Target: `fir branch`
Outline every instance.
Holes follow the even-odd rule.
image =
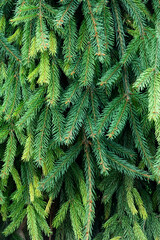
[[[97,20],[95,17],[93,11],[91,2],[88,0],[85,2],[83,2],[83,9],[87,25],[89,34],[91,38],[91,43],[93,47],[95,54],[95,55],[99,57],[99,60],[103,62],[104,58],[106,54],[105,53],[104,41],[105,37],[104,35],[104,31],[101,26],[102,20],[100,16],[99,17]],[[91,25],[92,27],[92,28],[90,27]],[[89,15],[88,13],[89,11]]]
[[[39,78],[37,82],[38,84],[42,85],[46,83],[47,84],[49,84],[51,75],[50,74],[50,65],[48,52],[45,51],[44,53],[41,53],[40,61],[39,72]]]
[[[64,135],[65,143],[68,144],[73,140],[78,132],[79,128],[82,126],[83,120],[85,116],[86,111],[88,107],[88,96],[89,88],[87,88],[84,93],[83,93],[81,97],[80,103],[79,105],[79,101],[75,106],[73,106],[68,115],[67,118],[66,130]]]
[[[72,200],[70,204],[70,216],[73,229],[75,237],[78,239],[82,239],[82,225],[81,220],[79,215],[80,205],[80,201],[79,203],[77,199],[73,200]]]
[[[16,17],[10,20],[11,23],[15,23],[15,25],[18,25],[16,24],[21,23],[32,20],[37,17],[37,13],[34,13],[34,14],[23,16]]]
[[[113,20],[110,9],[111,8],[107,7],[105,1],[103,1],[103,7],[104,23],[104,29],[105,33],[106,45],[105,43],[106,49],[110,49],[113,46],[114,42],[114,37],[113,24]]]
[[[31,22],[27,22],[24,27],[23,32],[22,43],[23,41],[22,51],[21,49],[22,53],[22,60],[24,63],[25,64],[29,64],[30,60],[30,54],[31,44],[31,40],[33,25],[32,20]]]
[[[108,104],[108,106],[104,108],[103,112],[99,120],[98,119],[97,133],[99,137],[104,131],[104,128],[107,128],[108,127],[111,120],[113,116],[113,115],[117,110],[116,108],[123,99],[126,96],[121,96],[116,98],[112,101],[112,102]]]
[[[65,37],[66,35],[64,42],[64,46],[63,50],[64,54],[64,58],[65,62],[70,64],[71,63],[75,60],[76,53],[76,49],[77,35],[76,23],[74,19],[75,18],[69,18],[67,25],[66,23],[65,32]]]
[[[34,148],[35,148],[34,152],[34,156],[35,160],[40,166],[43,164],[46,154],[48,147],[48,145],[50,136],[51,120],[50,122],[51,116],[51,115],[50,111],[49,106],[46,106],[40,116],[39,119],[36,132],[37,133],[35,139],[35,144]]]
[[[153,119],[155,121],[158,119],[159,115],[160,104],[159,103],[160,96],[159,85],[160,78],[159,73],[157,73],[154,71],[153,77],[150,82],[149,93],[149,101],[148,105],[149,111],[149,120]]]
[[[59,70],[57,66],[57,63],[55,59],[53,59],[51,67],[51,79],[50,79],[47,91],[48,95],[47,93],[47,101],[54,107],[56,104],[60,96],[60,83],[59,74]]]
[[[39,239],[39,234],[37,224],[36,217],[34,209],[32,205],[28,205],[27,208],[27,224],[30,235],[33,240]]]
[[[31,133],[29,134],[28,135],[28,136],[26,140],[23,153],[22,158],[23,161],[29,161],[32,155],[33,151],[33,137]]]
[[[1,125],[0,132],[0,143],[3,143],[6,139],[8,137],[9,131],[9,127],[7,123],[6,125],[2,126]]]
[[[121,71],[121,65],[122,64],[118,63],[116,65],[111,68],[101,77],[99,85],[102,86],[105,84],[108,92],[111,92],[112,87],[116,82],[119,77],[120,77]]]
[[[55,55],[56,55],[57,51],[57,41],[55,33],[52,31],[50,31],[49,36],[49,50],[50,54]]]
[[[72,66],[71,64],[70,68],[67,73],[69,78],[70,76],[74,78],[77,77],[80,71],[79,65],[83,56],[83,54],[82,54],[79,56],[78,57],[73,63],[72,61]]]
[[[63,143],[63,140],[64,126],[65,120],[63,114],[60,108],[51,108],[52,114],[52,118],[53,128],[52,126],[53,139],[56,143],[60,144],[62,141]]]
[[[136,37],[132,39],[128,45],[125,52],[122,57],[120,61],[121,64],[126,65],[128,66],[131,62],[137,51],[139,47],[141,42],[139,37]]]
[[[145,208],[144,205],[143,201],[139,193],[136,188],[133,188],[132,191],[135,201],[139,209],[139,213],[141,217],[145,220],[149,217],[148,216]]]
[[[134,199],[132,194],[131,191],[127,191],[126,196],[127,201],[129,209],[131,210],[132,215],[136,215],[138,212],[134,204]]]
[[[149,102],[148,106],[149,110],[149,118],[150,120],[153,119],[156,121],[159,115],[159,111],[160,107],[159,102],[160,97],[159,84],[159,80],[160,80],[159,76],[159,72],[157,71],[159,67],[159,52],[160,50],[159,45],[159,41],[158,36],[156,41],[155,56],[154,73],[151,83],[150,81],[149,94]]]
[[[19,213],[18,217],[15,217],[11,223],[6,227],[3,233],[6,237],[7,236],[14,232],[17,228],[18,229],[19,226],[22,222],[25,217],[26,213],[26,209],[22,209],[24,210],[20,212]]]
[[[139,237],[143,240],[147,240],[147,238],[141,228],[139,224],[137,223],[139,222],[134,221],[133,232],[134,230],[134,235],[136,238],[140,238]]]
[[[119,106],[119,110],[115,115],[112,120],[112,122],[109,128],[107,136],[110,138],[113,138],[117,136],[122,130],[127,120],[128,116],[129,108],[128,99],[126,99],[125,98],[124,103],[123,103]]]
[[[142,155],[148,167],[153,171],[152,159],[150,153],[145,139],[142,131],[140,122],[139,122],[137,117],[136,114],[134,107],[130,107],[130,121],[132,129],[133,134],[135,139],[135,142],[136,146]]]
[[[1,32],[0,35],[0,42],[1,46],[6,52],[6,54],[17,60],[20,64],[21,62],[21,58],[17,49],[14,48],[7,40]]]
[[[85,222],[85,226],[84,230],[83,237],[84,240],[88,240],[91,239],[93,225],[94,217],[94,208],[95,204],[94,201],[95,197],[94,186],[94,171],[93,160],[90,153],[88,142],[85,135],[84,136],[85,157],[85,173],[86,177],[87,193],[87,200],[86,211]]]
[[[22,187],[22,184],[20,176],[16,168],[13,167],[11,173],[17,188],[19,191]]]
[[[139,1],[135,0],[131,1],[132,0],[126,0],[125,5],[129,13],[133,18],[140,30],[141,35],[144,35],[144,32],[145,20],[143,12],[141,10],[142,7],[143,9],[143,3],[142,3]],[[141,5],[141,9],[139,6]]]
[[[96,125],[97,121],[97,120],[99,116],[99,105],[98,100],[96,94],[96,89],[91,88],[90,91],[91,102],[91,106],[94,122]]]
[[[28,77],[28,81],[31,82],[36,78],[37,78],[40,70],[39,71],[40,67],[40,63],[33,71],[29,73]]]
[[[56,163],[53,170],[46,176],[44,180],[41,181],[41,188],[49,189],[54,187],[54,185],[58,180],[61,176],[62,177],[69,167],[77,157],[79,154],[82,148],[82,143],[78,143],[76,144],[70,148],[70,150],[66,152],[64,156],[61,157]],[[52,182],[52,186],[51,184]]]
[[[86,86],[91,85],[92,81],[93,81],[94,71],[94,65],[95,65],[94,61],[94,57],[92,48],[90,44],[89,44],[86,50],[83,55],[82,60],[82,67],[83,71],[81,72],[81,76],[79,80],[81,86]],[[85,68],[85,72],[84,70]]]
[[[4,163],[2,168],[1,171],[0,177],[3,179],[4,179],[8,176],[12,169],[16,153],[16,144],[17,142],[14,135],[13,130],[11,130],[9,138],[7,142],[6,149],[4,155],[4,160],[3,158]]]
[[[115,26],[117,30],[117,39],[119,43],[120,51],[120,56],[124,56],[123,55],[125,52],[125,46],[124,33],[122,21],[120,14],[120,10],[118,4],[116,0],[112,0],[112,7],[114,12],[115,22],[116,26]]]
[[[23,238],[28,238],[42,240],[46,235],[50,239],[54,236],[55,240],[66,239],[100,240],[105,239],[157,239],[160,234],[160,224],[156,214],[159,206],[159,188],[154,180],[159,181],[160,163],[160,148],[155,141],[160,142],[159,98],[160,40],[160,13],[158,0],[119,0],[91,0],[33,1],[21,0],[1,0],[0,21],[0,139],[1,178],[0,185],[0,237],[4,231],[4,238],[18,238],[21,233]],[[154,176],[147,172],[146,168],[153,172]],[[152,155],[157,157],[154,162]],[[133,83],[133,90],[129,85]],[[23,227],[26,231],[21,231]]]
[[[100,170],[101,168],[101,173],[105,175],[107,175],[109,170],[109,164],[105,154],[105,146],[103,141],[101,140],[103,139],[96,139],[94,142],[94,143],[92,147],[94,153],[96,157],[96,159],[98,163]]]
[[[16,104],[16,102],[18,95],[17,97],[18,93],[18,91],[19,89],[17,88],[21,86],[18,86],[19,80],[19,79],[15,73],[16,82],[14,88],[15,91],[14,94],[12,101],[12,103],[9,109],[9,112],[7,111],[6,121],[7,120],[11,118],[11,115]]]
[[[56,216],[53,221],[53,223],[52,223],[55,228],[58,228],[62,222],[63,222],[65,218],[69,207],[70,201],[69,199],[67,202],[63,203],[58,212],[56,215]]]
[[[146,172],[140,170],[136,167],[133,165],[129,163],[123,159],[112,153],[113,152],[106,151],[106,156],[109,161],[113,161],[113,165],[115,169],[117,169],[121,172],[123,172],[129,176],[136,177],[136,176],[142,179],[143,178],[152,179],[152,175],[150,175]]]
[[[41,51],[42,52],[44,51],[48,48],[49,44],[49,40],[48,40],[49,38],[47,28],[45,23],[43,19],[42,4],[42,0],[40,0],[39,3],[39,15],[38,13],[39,18],[37,19],[36,34],[36,44],[37,50]]]
[[[37,214],[37,221],[38,225],[41,230],[42,231],[43,231],[45,235],[49,237],[52,232],[45,218],[44,219],[44,215],[42,216],[41,216]]]
[[[53,16],[55,16],[57,12],[57,9],[54,8],[50,5],[45,2],[45,5],[42,1],[41,5],[46,11],[47,9],[48,14],[49,13]]]
[[[85,129],[87,136],[92,138],[93,140],[96,136],[96,132],[95,125],[93,122],[92,116],[87,114],[85,122],[84,126],[85,124]]]
[[[133,87],[139,91],[139,90],[143,90],[148,84],[150,80],[152,75],[153,75],[153,68],[149,68],[147,69],[142,73],[140,75],[136,81],[134,83]]]
[[[123,157],[124,158],[130,158],[128,159],[132,160],[136,159],[137,156],[135,152],[131,149],[123,146],[115,142],[110,140],[106,140],[105,143],[107,148],[111,151],[112,151],[118,155]]]
[[[86,22],[84,19],[80,27],[79,31],[79,35],[77,43],[77,47],[79,51],[80,50],[84,51],[86,47],[87,46],[89,41],[89,37],[88,35]]]
[[[16,125],[17,125],[18,128],[22,128],[24,123],[27,121],[31,121],[34,116],[34,114],[42,104],[44,100],[43,96],[44,94],[44,88],[42,87],[43,88],[39,88],[36,92],[30,99],[27,103],[28,109],[25,113],[23,117],[18,121]],[[30,107],[31,105],[31,109]]]
[[[26,6],[24,1],[19,9],[19,11],[18,11],[20,14],[24,12],[29,11],[37,10],[38,8],[38,6],[32,5],[27,3],[27,4]]]
[[[62,24],[66,24],[69,20],[74,14],[80,3],[81,2],[76,0],[72,0],[68,3],[69,4],[65,6],[60,9],[56,16],[55,24],[56,22],[56,27],[58,27],[58,28],[62,26]]]
[[[65,108],[69,107],[71,103],[74,104],[75,104],[75,103],[77,99],[81,94],[82,92],[82,88],[80,88],[78,82],[74,82],[71,86],[67,87],[69,88],[65,90],[61,101],[64,106],[65,106]]]
[[[116,0],[112,0],[112,4],[115,18],[115,27],[117,30],[117,39],[119,43],[119,54],[120,58],[123,57],[124,54],[126,50],[126,46],[125,42],[123,26],[121,16],[120,9],[118,4]],[[126,65],[123,65],[123,71],[124,69],[123,76],[123,82],[125,90],[126,96],[127,94],[127,99],[130,99],[130,89],[128,80],[127,71]]]

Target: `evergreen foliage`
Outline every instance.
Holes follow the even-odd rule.
[[[44,0],[0,0],[0,239],[24,239],[39,240],[43,239],[68,240],[156,240],[160,239],[160,145],[160,18],[160,2],[156,0],[62,0],[58,1]]]

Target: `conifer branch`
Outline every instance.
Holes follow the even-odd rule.
[[[40,1],[16,0],[1,0],[0,19],[0,154],[2,161],[0,165],[0,236],[5,238],[30,238],[34,240],[42,240],[46,237],[51,238],[70,240],[75,239],[80,240],[135,239],[155,239],[160,236],[160,223],[157,213],[160,202],[159,188],[156,183],[160,180],[160,149],[156,141],[160,142],[160,94],[159,86],[160,78],[160,37],[160,13],[158,0],[110,0],[82,0]],[[130,83],[134,87],[131,91]]]
[[[55,19],[56,25],[57,27],[61,27],[61,26],[69,21],[69,18],[71,18],[75,12],[78,7],[80,3],[80,1],[72,0],[68,3],[68,4],[66,8],[61,8],[65,10],[61,10],[56,16],[56,21]]]
[[[36,217],[34,209],[32,205],[28,205],[27,208],[27,223],[30,235],[31,236],[33,240],[35,240],[39,238],[38,228],[37,226]]]
[[[27,138],[25,144],[23,153],[22,158],[23,161],[29,161],[32,155],[33,151],[33,137],[31,133],[30,133]]]
[[[22,127],[25,122],[31,120],[34,115],[34,111],[36,112],[39,106],[40,107],[41,105],[44,101],[43,94],[44,96],[44,88],[42,87],[43,88],[39,88],[39,90],[34,94],[36,95],[33,95],[27,103],[28,106],[32,106],[31,110],[29,107],[28,109],[24,115],[17,123],[17,127],[20,128]]]
[[[60,96],[60,89],[59,74],[59,70],[57,66],[57,63],[54,59],[51,66],[51,77],[48,87],[48,96],[47,94],[48,101],[53,107],[55,106]]]
[[[120,74],[121,66],[121,64],[117,63],[119,64],[117,64],[105,73],[104,77],[103,75],[102,78],[100,80],[100,86],[103,86],[105,83],[107,87],[108,86],[111,84],[113,84],[111,83],[116,81],[114,80],[117,80]]]
[[[105,1],[102,2],[103,6],[104,22],[104,26],[105,40],[106,38],[105,43],[106,41],[105,45],[107,50],[112,46],[109,45],[113,45],[113,40],[114,34],[112,26],[113,26],[113,20],[111,14],[110,9],[105,6],[107,5]]]
[[[86,120],[87,122],[89,127],[89,131],[87,126],[86,129],[85,128],[87,135],[89,132],[89,136],[92,138],[95,138],[96,132],[95,134],[95,130],[93,126],[91,121],[91,117],[90,116],[89,117],[87,113]]]
[[[134,176],[138,175],[141,179],[142,178],[152,179],[152,175],[150,175],[146,172],[144,172],[140,170],[136,167],[127,162],[128,161],[123,160],[117,156],[112,153],[113,152],[110,152],[106,153],[106,155],[107,159],[114,162],[118,167],[118,165],[120,166],[119,170],[122,171],[124,171],[127,175]],[[116,169],[116,166],[115,167]]]
[[[120,15],[120,10],[118,5],[116,1],[117,0],[112,0],[114,11],[116,19],[117,26],[118,38],[118,39],[120,43],[120,45],[121,55],[122,57],[125,52],[125,47],[124,34],[123,30],[122,21]]]
[[[43,181],[42,179],[41,186],[41,187],[47,189],[51,187],[53,188],[55,183],[56,183],[59,178],[63,176],[63,175],[67,170],[69,167],[77,157],[79,154],[82,148],[82,142],[80,142],[73,146],[72,146],[68,152],[66,152],[65,156],[61,157],[62,158],[58,160],[52,172],[49,173]],[[52,182],[52,186],[50,185]]]
[[[49,57],[48,52],[43,52],[45,53],[41,53],[40,63],[39,72],[39,78],[37,82],[38,84],[42,85],[46,83],[47,84],[49,84],[51,75],[50,72],[50,68]]]
[[[24,62],[25,63],[29,64],[30,60],[30,56],[31,44],[31,38],[33,26],[32,20],[31,22],[27,22],[25,25],[23,32],[24,33],[23,35],[22,42],[23,40],[22,53],[22,59]]]
[[[50,115],[49,106],[46,106],[46,107],[42,113],[41,113],[38,124],[37,129],[37,133],[35,141],[35,157],[36,163],[37,161],[39,165],[42,166],[46,153],[48,146],[50,131],[49,132],[50,124]]]
[[[130,113],[132,124],[131,122],[133,129],[133,133],[135,136],[135,142],[137,147],[142,154],[142,155],[146,161],[148,167],[153,171],[153,166],[151,158],[147,144],[145,141],[145,139],[142,132],[140,123],[139,123],[137,118],[133,110],[134,109],[130,107]]]
[[[3,169],[2,167],[0,177],[3,179],[7,177],[11,171],[13,166],[15,156],[16,152],[16,140],[14,136],[13,130],[11,130],[9,138],[7,142],[6,150],[5,151],[4,158],[3,162],[4,160]]]
[[[133,17],[140,29],[140,33],[141,33],[143,37],[144,34],[144,17],[141,11],[137,5],[141,5],[141,3],[138,4],[138,1],[136,1],[126,0],[127,5],[128,9],[129,10]]]
[[[77,96],[76,96],[78,92],[79,89],[80,91],[78,82],[74,82],[76,83],[72,85],[64,95],[62,99],[62,103],[66,105],[66,107],[70,105],[70,103],[74,103],[74,97],[77,98]]]
[[[12,24],[13,23],[15,22],[17,25],[17,21],[18,23],[32,20],[37,17],[37,13],[34,14],[20,17],[15,17],[15,18],[10,20]]]
[[[103,142],[98,139],[96,139],[96,140],[93,147],[94,147],[93,150],[95,153],[96,157],[98,161],[98,163],[101,169],[102,174],[107,175],[109,170],[109,164],[105,156],[105,147],[103,143]]]
[[[124,33],[123,29],[122,20],[120,14],[120,10],[118,5],[116,1],[114,0],[112,0],[114,9],[115,17],[116,18],[117,30],[118,34],[117,35],[117,40],[119,41],[120,53],[119,52],[120,57],[124,57],[123,56],[125,53],[126,48],[125,44]],[[123,79],[124,84],[125,92],[127,96],[127,99],[130,99],[129,93],[130,93],[129,83],[128,81],[127,70],[125,64],[123,66],[124,72],[123,77],[124,81]]]
[[[129,107],[128,103],[128,99],[125,99],[124,103],[121,106],[120,104],[120,108],[117,114],[115,114],[115,118],[114,116],[111,124],[109,128],[108,134],[106,135],[110,138],[111,138],[115,137],[118,133],[119,134],[123,127],[127,119],[128,115]]]
[[[6,125],[0,128],[0,143],[4,142],[4,141],[7,137],[9,133],[9,127],[10,126]]]
[[[94,179],[93,174],[94,170],[93,167],[93,163],[90,154],[89,147],[86,136],[84,134],[84,144],[86,157],[85,158],[86,179],[87,189],[87,201],[86,210],[86,214],[85,219],[86,217],[85,224],[85,228],[84,232],[83,237],[84,240],[89,240],[91,237],[92,230],[94,218]]]
[[[74,108],[73,108],[68,117],[69,119],[68,118],[68,122],[71,122],[69,120],[72,119],[71,123],[67,123],[66,128],[66,132],[64,137],[66,145],[67,143],[68,145],[70,141],[74,138],[75,132],[79,127],[79,125],[82,125],[82,120],[80,119],[84,118],[84,115],[88,106],[88,97],[87,99],[89,88],[87,88],[87,89],[84,94],[83,94],[81,99],[81,103],[77,105],[79,106],[75,115],[74,118],[73,118]],[[79,120],[79,124],[78,122]]]
[[[60,110],[60,109],[53,108],[52,111],[52,119],[53,127],[52,129],[53,137],[57,143],[61,143],[63,141],[64,125],[64,117]]]
[[[12,106],[11,104],[11,109],[7,116],[6,120],[7,118],[7,120],[11,118],[11,115],[13,111],[15,105],[17,94],[18,82],[19,80],[17,76],[16,75],[15,73],[16,82],[15,86],[15,90]]]
[[[20,63],[21,63],[21,59],[20,58],[19,53],[17,53],[17,51],[12,45],[11,46],[9,42],[7,42],[7,38],[6,40],[2,33],[0,33],[0,43],[1,45],[7,52],[9,54],[13,57]]]
[[[95,53],[95,57],[96,56],[103,62],[104,59],[106,54],[105,53],[105,48],[103,44],[104,44],[104,38],[105,38],[103,29],[101,28],[102,18],[101,19],[99,15],[99,19],[96,18],[93,12],[92,5],[90,1],[88,0],[85,2],[87,3],[83,3],[83,9],[86,21],[89,34],[91,38],[91,43]],[[90,27],[92,24],[92,28]],[[101,30],[101,35],[100,33]]]
[[[150,121],[152,119],[156,121],[159,115],[160,104],[159,103],[160,96],[159,85],[159,79],[160,81],[159,72],[158,73],[157,69],[159,65],[159,55],[158,57],[159,51],[159,42],[158,38],[156,42],[155,55],[155,62],[153,71],[153,78],[151,78],[149,90],[149,106],[148,104],[149,110],[149,117]]]
[[[22,209],[24,210],[21,212],[19,212],[19,216],[14,219],[15,220],[11,222],[4,231],[3,234],[6,236],[10,235],[12,233],[17,229],[18,229],[19,225],[23,222],[23,220],[25,217],[26,213],[26,209]]]
[[[97,118],[98,117],[96,112],[97,106],[95,106],[94,99],[94,92],[92,88],[90,89],[91,101],[92,111],[94,119],[94,123],[96,124]]]
[[[68,63],[72,63],[74,61],[76,54],[76,50],[77,34],[76,23],[73,17],[71,20],[70,16],[68,22],[66,25],[65,35],[67,36],[64,41],[64,60]]]
[[[42,17],[43,19],[42,10],[42,1],[40,0],[39,7],[39,15],[40,25],[40,29],[41,37],[40,38],[42,39],[42,43],[41,43],[44,49],[45,49],[49,46],[47,46],[48,44],[48,42],[47,44],[45,40],[46,36],[43,32],[43,26]]]
[[[127,147],[122,146],[119,144],[113,141],[109,140],[107,140],[106,142],[105,140],[106,146],[110,151],[112,151],[118,155],[124,157],[124,158],[128,158],[132,160],[134,160],[136,157],[136,153],[131,149],[125,148]]]
[[[143,71],[134,83],[133,87],[138,90],[143,90],[144,88],[145,87],[146,87],[151,79],[151,77],[153,73],[153,68],[150,68],[146,69],[144,72]]]
[[[94,61],[93,52],[92,48],[90,44],[88,44],[88,46],[82,58],[82,68],[86,70],[81,73],[81,76],[79,80],[81,86],[87,86],[91,85],[92,81],[93,81],[94,71],[94,65],[95,65]]]
[[[55,20],[57,21],[57,25],[60,26],[63,24],[64,20],[63,19],[65,15],[65,13],[66,15],[68,11],[70,7],[70,6],[74,0],[71,0],[66,9],[59,20]]]
[[[98,137],[101,133],[102,134],[104,128],[108,128],[106,127],[108,126],[113,115],[114,111],[119,104],[123,99],[126,96],[121,96],[117,98],[112,101],[110,105],[106,107],[103,111],[103,113],[100,120],[99,119],[98,126]]]
[[[41,3],[41,6],[49,12],[54,16],[56,15],[57,11],[45,2],[45,4]]]

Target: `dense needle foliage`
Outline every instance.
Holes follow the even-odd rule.
[[[39,240],[43,239],[68,240],[160,240],[160,235],[160,163],[160,52],[160,2],[156,0],[54,0],[0,0],[0,239],[24,239]]]

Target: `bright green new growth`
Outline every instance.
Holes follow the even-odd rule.
[[[62,0],[58,1],[44,0],[0,0],[0,7],[0,185],[0,238],[4,239],[59,240],[158,240],[160,236],[160,188],[158,184],[160,180],[160,33],[160,4],[158,0]]]

